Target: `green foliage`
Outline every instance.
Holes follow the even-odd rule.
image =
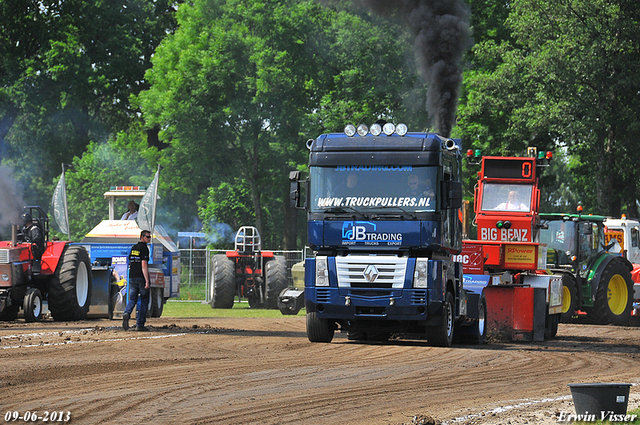
[[[600,0],[555,2],[544,0],[519,0],[512,3],[508,23],[514,42],[504,41],[499,44],[488,38],[474,47],[474,56],[486,67],[466,72],[465,78],[465,98],[459,111],[461,135],[488,154],[521,154],[528,145],[546,150],[554,148],[565,149],[570,157],[567,169],[577,177],[572,181],[564,179],[571,187],[566,191],[582,194],[586,211],[619,216],[623,203],[635,217],[640,156],[635,148],[640,110],[637,92],[630,87],[640,87],[640,77],[636,71],[640,63],[640,52],[637,47],[637,34],[640,5],[622,0],[614,2]],[[558,198],[550,202],[564,202]]]
[[[102,221],[108,219],[108,202],[103,195],[112,186],[132,185],[147,186],[153,180],[158,153],[156,149],[147,147],[143,132],[127,134],[121,131],[116,138],[103,143],[90,143],[85,154],[74,159],[72,166],[66,173],[67,193],[71,239],[79,242],[91,229]],[[122,200],[116,206],[117,219],[125,211],[128,200]],[[57,235],[65,239],[67,235]],[[163,219],[157,218],[158,224]],[[159,194],[162,199],[162,190]]]
[[[60,173],[60,163],[71,163],[75,156],[81,156],[91,140],[101,143],[118,132],[127,129],[138,117],[128,98],[146,87],[144,72],[150,65],[150,59],[159,41],[174,28],[173,3],[166,0],[150,2],[143,0],[128,0],[121,2],[89,0],[3,0],[0,4],[0,117],[0,150],[3,164],[15,169],[15,176],[28,190],[25,194],[26,203],[45,205],[52,192],[51,180]]]
[[[146,76],[152,87],[139,95],[138,100],[150,127],[163,128],[160,137],[170,146],[162,152],[166,162],[172,165],[169,186],[170,203],[177,205],[179,216],[188,217],[195,215],[198,194],[200,217],[206,224],[223,222],[235,228],[241,225],[255,225],[270,248],[281,248],[284,225],[296,222],[296,213],[288,211],[288,170],[303,168],[308,157],[303,141],[326,131],[341,131],[347,122],[374,121],[381,117],[425,124],[424,97],[418,102],[416,93],[424,94],[410,57],[410,45],[400,29],[379,19],[328,9],[311,0],[281,2],[197,0],[180,8],[177,17],[179,29],[159,46],[153,60],[153,67]]]

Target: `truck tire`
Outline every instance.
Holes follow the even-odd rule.
[[[164,301],[163,292],[164,292],[163,288],[159,288],[151,288],[150,301],[150,313],[150,317],[155,317],[153,318],[161,317],[163,311]]]
[[[545,325],[544,338],[547,340],[555,338],[557,333],[560,316],[560,314],[547,314],[545,318]]]
[[[598,324],[605,324],[624,325],[628,323],[630,316],[634,294],[633,282],[628,268],[620,261],[612,260],[606,267],[601,276],[596,293],[593,313]]]
[[[576,282],[573,277],[565,273],[562,277],[562,282],[563,286],[562,291],[562,310],[560,314],[560,322],[565,323],[571,323],[573,317],[578,307],[578,295]]]
[[[284,256],[275,256],[274,258],[266,262],[265,268],[266,304],[266,309],[278,309],[278,298],[282,291],[288,288],[288,284],[286,260]]]
[[[42,320],[43,306],[43,301],[41,293],[38,289],[34,288],[29,288],[26,293],[23,302],[23,311],[24,317],[26,322],[34,322]]]
[[[53,319],[57,321],[63,321],[82,320],[86,319],[90,304],[92,289],[92,278],[89,257],[85,248],[77,245],[67,245],[59,261],[57,269],[49,283],[48,293],[49,306]]]
[[[322,319],[318,318],[315,312],[308,312],[306,316],[306,325],[307,335],[310,342],[315,342],[330,343],[333,338],[335,330],[333,323],[326,319]]]
[[[234,262],[228,258],[223,254],[217,254],[212,257],[211,270],[210,293],[211,299],[210,304],[212,308],[220,308],[229,309],[233,307],[236,289],[235,280],[235,273]]]
[[[442,347],[447,347],[452,346],[454,330],[454,311],[453,313],[454,300],[453,295],[447,291],[443,305],[442,319],[439,325],[426,327],[427,339],[430,345]]]

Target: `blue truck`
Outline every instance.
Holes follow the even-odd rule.
[[[409,133],[406,125],[379,122],[372,125],[346,126],[344,133],[325,134],[306,142],[310,151],[308,179],[302,179],[299,170],[289,173],[291,206],[307,211],[308,239],[313,255],[305,260],[305,279],[304,296],[307,336],[311,342],[331,342],[337,329],[346,333],[350,340],[387,340],[393,333],[420,334],[433,346],[451,346],[455,332],[470,323],[467,316],[468,298],[464,289],[462,264],[451,259],[462,250],[462,229],[459,213],[462,201],[460,141],[431,133]]]

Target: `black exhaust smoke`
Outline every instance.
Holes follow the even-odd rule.
[[[469,23],[470,12],[463,0],[358,0],[380,16],[393,16],[407,23],[413,37],[413,46],[420,75],[425,79],[428,85],[427,102],[427,111],[439,134],[449,138],[456,118],[456,113],[462,80],[461,60],[464,53],[471,45],[471,35]]]

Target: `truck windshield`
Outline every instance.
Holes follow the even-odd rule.
[[[530,212],[531,208],[532,190],[534,185],[486,183],[483,186],[481,211],[515,211]]]
[[[422,212],[431,212],[436,210],[437,177],[436,173],[437,169],[433,166],[427,167],[389,165],[387,166],[354,166],[310,167],[310,182],[311,212],[321,212],[338,208],[345,208],[351,210],[389,212],[399,211]]]

